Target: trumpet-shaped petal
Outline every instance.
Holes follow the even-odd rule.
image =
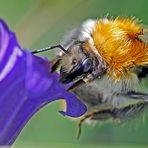
[[[32,55],[29,51],[21,49],[17,41],[14,33],[10,31],[6,24],[0,19],[0,145],[11,145],[15,140],[18,135],[22,129],[32,116],[42,107],[48,103],[60,99],[65,99],[66,103],[66,111],[59,111],[64,115],[74,117],[78,117],[82,115],[86,112],[86,106],[82,103],[80,101],[73,93],[66,91],[69,86],[59,83],[59,75],[56,73],[50,73],[50,63],[47,59],[40,57]]]

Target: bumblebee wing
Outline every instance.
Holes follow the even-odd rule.
[[[136,68],[136,72],[139,79],[140,80],[141,80],[148,77],[148,66],[144,66],[142,67],[143,66]]]
[[[140,35],[139,38],[144,42],[147,44],[148,44],[148,26],[144,26],[143,31],[143,35]]]
[[[148,65],[146,66],[142,66],[137,68],[136,71],[137,75],[140,80],[144,78],[147,78],[148,76]],[[148,26],[144,26],[143,33],[143,35],[140,35],[139,38],[146,44],[148,44]]]

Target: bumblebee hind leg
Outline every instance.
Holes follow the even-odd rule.
[[[105,109],[107,110],[101,110],[92,112],[84,116],[80,121],[78,125],[78,130],[77,139],[79,139],[81,135],[81,130],[82,132],[81,128],[82,130],[82,124],[86,121],[84,120],[90,119],[91,120],[95,120],[102,121],[103,119],[103,121],[108,119],[112,117],[114,118],[114,116],[113,111],[112,113],[110,109]]]
[[[90,118],[90,120],[93,116],[93,113],[91,113],[86,115],[80,120],[80,121],[78,125],[78,130],[77,139],[79,139],[81,135],[82,124],[83,124],[85,120]]]
[[[109,119],[113,119],[115,121],[120,121],[124,119],[127,119],[135,115],[143,110],[144,110],[144,109],[148,104],[148,102],[142,102],[140,103],[134,104],[126,106],[122,108],[118,108],[108,109],[101,110],[93,112],[84,116],[85,117],[81,119],[78,125],[78,130],[77,139],[79,139],[81,135],[82,124],[83,124],[86,119],[101,121],[104,121]]]

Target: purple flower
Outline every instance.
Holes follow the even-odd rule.
[[[79,99],[77,99],[75,95],[66,91],[68,89],[68,85],[63,85],[58,82],[59,77],[57,73],[50,73],[50,63],[47,59],[32,55],[28,50],[22,50],[18,44],[14,33],[10,31],[4,22],[0,19],[0,145],[10,145],[14,142],[16,138],[30,118],[42,107],[48,103],[55,100],[61,99],[65,99],[67,105],[66,107],[66,111],[59,111],[64,115],[74,117],[78,117],[82,115],[86,112],[86,106],[81,103]]]

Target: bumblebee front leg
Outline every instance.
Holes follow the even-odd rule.
[[[93,73],[91,74],[89,74],[82,79],[79,80],[74,83],[73,84],[68,90],[71,91],[80,86],[81,85],[86,84],[92,81],[97,77],[98,77],[98,75],[94,75]]]
[[[51,71],[52,72],[56,71],[59,66],[61,61],[61,57],[59,56],[58,56],[52,60],[52,64]]]

